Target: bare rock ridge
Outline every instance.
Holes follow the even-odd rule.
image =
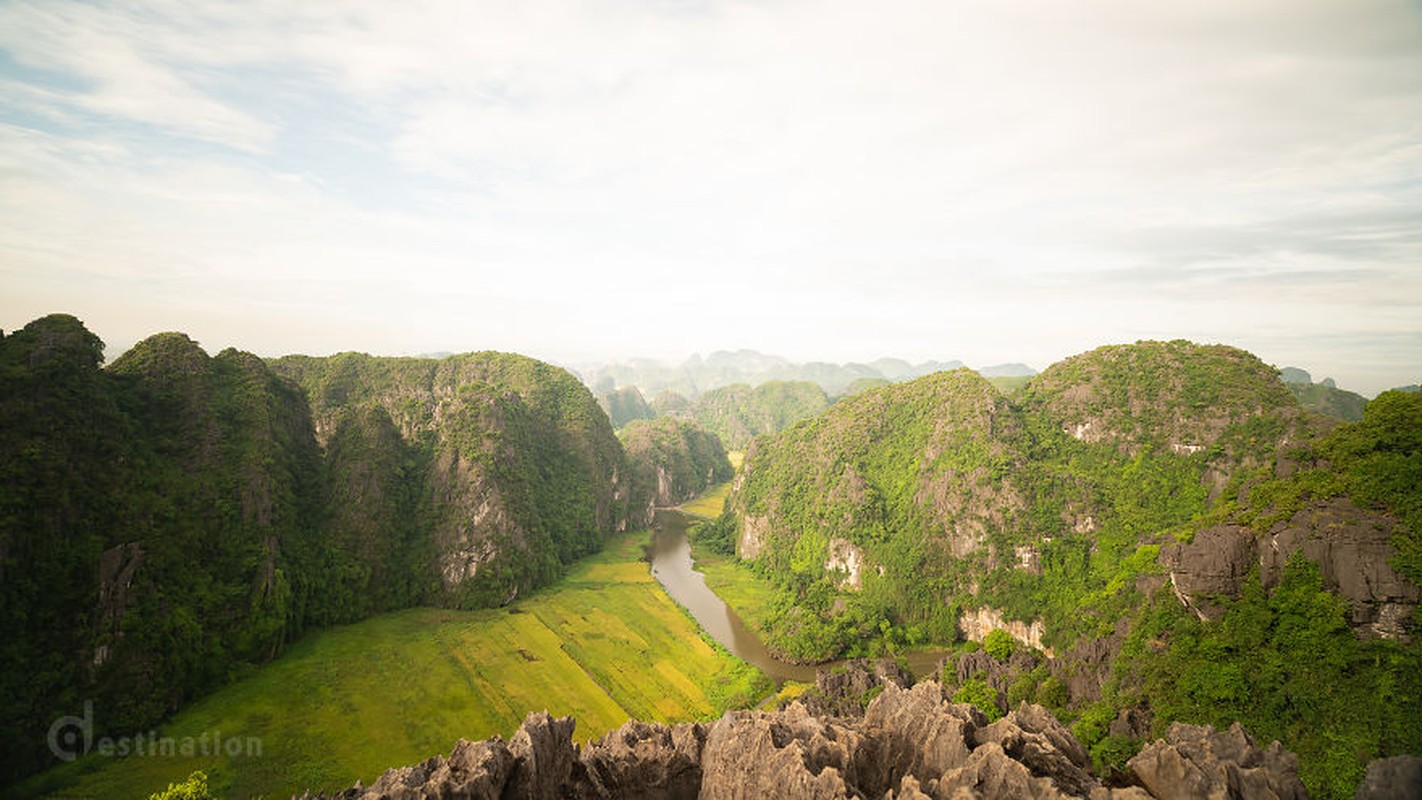
[[[666,725],[634,721],[582,747],[572,743],[574,720],[530,713],[511,740],[458,741],[448,757],[438,756],[416,765],[389,770],[369,787],[355,786],[332,795],[302,795],[309,800],[400,800],[419,798],[699,798],[706,800],[773,797],[818,798],[954,798],[1092,798],[1306,798],[1295,756],[1275,742],[1261,749],[1237,724],[1224,732],[1208,727],[1174,724],[1165,738],[1148,745],[1109,786],[1093,773],[1086,749],[1047,709],[1025,703],[992,724],[971,705],[951,703],[941,685],[930,680],[906,689],[890,679],[859,717],[815,716],[797,701],[778,711],[730,711],[715,722]]]
[[[1278,584],[1289,556],[1297,550],[1319,566],[1326,588],[1349,602],[1351,623],[1357,634],[1404,640],[1419,599],[1418,587],[1405,580],[1388,562],[1394,551],[1390,542],[1396,522],[1384,514],[1359,508],[1348,499],[1331,499],[1312,502],[1287,520],[1276,525],[1262,538],[1240,525],[1222,524],[1198,532],[1189,543],[1173,543],[1161,549],[1160,558],[1180,600],[1203,619],[1219,618],[1224,608],[1213,601],[1214,596],[1237,597],[1247,575],[1257,566],[1265,588]]]

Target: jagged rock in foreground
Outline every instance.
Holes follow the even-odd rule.
[[[1375,759],[1368,765],[1364,779],[1354,796],[1354,800],[1405,800],[1422,797],[1422,758],[1411,755]]]
[[[1221,733],[1208,726],[1198,726],[1176,722],[1169,727],[1166,740],[1159,740],[1147,746],[1126,764],[1128,772],[1155,797],[1166,800],[1213,797],[1276,798],[1280,800],[1306,800],[1308,794],[1297,778],[1298,758],[1275,741],[1263,749],[1258,748],[1237,722]]]
[[[1086,749],[1044,707],[1024,704],[992,724],[973,706],[950,703],[940,684],[928,681],[906,689],[889,680],[859,719],[817,717],[797,702],[777,712],[731,711],[713,723],[670,726],[633,721],[582,748],[572,744],[573,719],[531,713],[507,745],[499,736],[480,742],[458,741],[449,757],[435,757],[417,765],[388,771],[368,788],[357,785],[331,797],[341,800],[402,800],[420,798],[697,798],[708,800],[773,797],[964,800],[994,798],[1125,800],[1196,797],[1300,799],[1308,797],[1297,777],[1297,758],[1275,742],[1260,750],[1237,724],[1220,733],[1209,727],[1178,724],[1127,764],[1128,786],[1104,786],[1092,772]]]
[[[863,715],[867,702],[889,682],[903,689],[914,685],[914,675],[890,659],[879,659],[872,662],[866,659],[854,659],[845,663],[842,668],[817,670],[815,689],[798,698],[810,714],[822,717],[859,717]]]

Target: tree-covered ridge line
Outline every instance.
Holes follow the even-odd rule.
[[[350,353],[326,358],[290,357],[269,362],[231,348],[211,357],[182,333],[157,333],[103,368],[102,343],[73,316],[52,314],[0,339],[0,602],[4,635],[0,645],[1,779],[6,783],[50,763],[45,733],[49,723],[94,701],[97,737],[151,728],[183,704],[276,655],[304,631],[413,605],[490,606],[554,580],[572,560],[598,550],[609,533],[626,527],[628,511],[648,504],[631,486],[632,465],[591,393],[564,370],[516,354],[476,353],[437,359],[379,358]]]
[[[668,418],[693,422],[720,439],[724,447],[734,450],[742,449],[753,436],[775,433],[794,423],[818,415],[833,402],[817,384],[804,381],[766,381],[753,388],[746,384],[731,384],[705,392],[692,399],[670,391],[661,392],[648,403],[636,386],[627,386],[605,392],[599,396],[599,402],[617,429],[641,420]]]
[[[774,436],[755,439],[721,520],[699,531],[704,544],[731,549],[781,587],[780,603],[765,619],[769,643],[788,656],[809,660],[880,652],[954,637],[963,619],[991,618],[1041,627],[1041,643],[1057,653],[1052,675],[1069,686],[1068,716],[1105,703],[1111,719],[1133,707],[1157,708],[1159,725],[1176,718],[1220,722],[1228,712],[1261,725],[1269,712],[1267,692],[1232,695],[1213,705],[1185,697],[1210,661],[1177,658],[1188,670],[1154,672],[1157,654],[1178,652],[1170,635],[1150,636],[1147,657],[1110,669],[1124,642],[1167,612],[1191,618],[1211,601],[1215,618],[1240,604],[1265,603],[1255,617],[1267,626],[1317,625],[1318,647],[1311,651],[1265,633],[1259,647],[1320,660],[1316,669],[1389,699],[1355,706],[1378,721],[1386,736],[1326,739],[1329,685],[1310,683],[1296,694],[1293,724],[1268,726],[1309,759],[1312,786],[1340,768],[1355,786],[1360,768],[1347,752],[1418,752],[1422,741],[1387,720],[1415,719],[1422,711],[1415,614],[1422,521],[1416,508],[1422,484],[1422,396],[1388,391],[1367,406],[1362,422],[1341,425],[1303,410],[1272,368],[1242,350],[1176,341],[1105,347],[1059,362],[1007,397],[967,369],[866,391]],[[1282,557],[1296,551],[1322,568],[1322,606],[1283,571]],[[1242,532],[1229,552],[1179,549],[1199,531],[1221,527]],[[1267,600],[1251,601],[1244,578],[1251,572],[1269,577]],[[1351,581],[1344,573],[1353,563],[1369,563],[1369,577]],[[1314,604],[1317,613],[1296,610],[1295,602]],[[1196,620],[1209,637],[1215,623]]]
[[[484,352],[430,359],[384,358],[348,352],[327,358],[291,356],[272,361],[273,370],[300,385],[310,396],[319,431],[333,438],[362,414],[389,421],[411,460],[404,479],[415,481],[417,503],[397,519],[419,527],[408,538],[430,549],[439,565],[438,587],[419,601],[467,607],[492,604],[551,580],[565,564],[598,548],[607,531],[625,528],[630,499],[624,455],[605,416],[587,390],[564,370],[518,355]],[[368,540],[388,536],[386,528],[354,519],[351,528]],[[348,469],[339,451],[328,451],[332,472]]]
[[[744,349],[736,351],[716,351],[704,357],[695,354],[679,364],[669,365],[646,359],[636,359],[619,363],[579,365],[574,368],[599,397],[620,388],[635,387],[648,399],[664,393],[674,393],[690,401],[709,391],[737,384],[753,387],[770,381],[815,383],[827,394],[838,397],[859,381],[902,381],[964,366],[961,361],[925,361],[914,364],[899,358],[881,358],[866,363],[795,362],[782,357]],[[1018,375],[1034,373],[1032,369],[1018,363],[983,369],[984,374]]]
[[[664,417],[651,420],[634,420],[619,430],[618,435],[628,455],[631,473],[632,496],[648,500],[640,516],[634,508],[635,522],[650,525],[655,508],[677,506],[698,496],[710,487],[730,480],[735,473],[720,439],[709,433],[694,421]]]

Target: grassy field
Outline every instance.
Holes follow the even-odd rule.
[[[728,482],[713,487],[695,499],[680,506],[681,510],[692,515],[705,518],[714,518],[720,515],[732,485]]]
[[[701,517],[713,518],[720,515],[731,488],[731,482],[726,482],[708,489],[705,493],[681,506],[681,510],[689,514]],[[728,452],[728,459],[734,468],[739,469],[743,461],[744,453],[737,451]]]
[[[287,797],[306,788],[340,789],[361,780],[368,784],[388,767],[410,764],[449,750],[456,738],[510,737],[527,712],[543,710],[577,717],[576,740],[594,739],[630,718],[669,721],[711,718],[730,706],[750,705],[769,685],[764,675],[705,639],[693,621],[662,590],[641,560],[646,533],[634,533],[612,540],[601,554],[583,561],[558,585],[504,609],[464,612],[417,608],[309,635],[277,661],[183,710],[158,734],[200,750],[204,734],[237,755],[152,756],[121,758],[89,757],[51,771],[26,785],[26,794],[52,792],[64,797],[142,798],[199,768],[208,772],[216,795],[226,797]],[[251,739],[259,742],[260,754],[248,752]]]

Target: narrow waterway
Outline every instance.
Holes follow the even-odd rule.
[[[651,571],[670,596],[689,611],[701,626],[717,641],[738,657],[760,668],[778,682],[788,680],[813,683],[817,669],[834,664],[796,665],[777,659],[753,631],[705,584],[705,576],[694,568],[687,531],[696,519],[672,508],[655,512],[651,552]],[[932,673],[943,656],[943,651],[913,652],[906,657],[909,668],[917,677]]]

